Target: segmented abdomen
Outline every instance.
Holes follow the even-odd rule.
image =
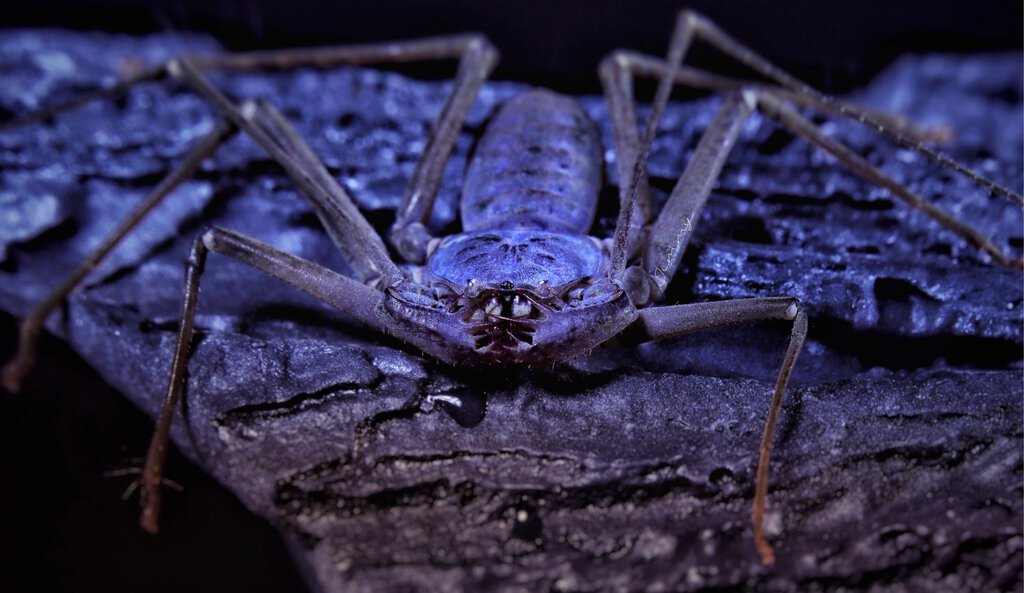
[[[517,96],[504,105],[491,121],[477,147],[466,173],[461,204],[461,214],[464,230],[533,229],[586,234],[592,225],[601,183],[601,145],[597,128],[575,100],[544,89],[535,89]]]

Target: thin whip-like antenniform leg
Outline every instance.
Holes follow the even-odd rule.
[[[636,234],[632,230],[635,217],[645,221],[648,210],[649,190],[647,176],[647,160],[651,143],[672,89],[676,71],[681,64],[692,41],[694,32],[685,13],[681,13],[671,37],[666,60],[668,67],[658,84],[644,130],[642,138],[637,138],[632,96],[632,83],[617,72],[614,64],[607,66],[603,64],[599,69],[610,111],[617,145],[623,152],[617,152],[617,167],[620,177],[620,208],[611,251],[611,262],[610,277],[621,280]]]
[[[159,530],[158,521],[161,503],[161,486],[171,424],[185,384],[187,365],[199,295],[200,279],[208,252],[224,254],[286,282],[320,300],[354,317],[368,326],[383,333],[386,329],[376,316],[375,308],[383,293],[359,282],[316,264],[281,251],[258,241],[230,231],[214,227],[202,233],[196,238],[187,261],[181,319],[167,389],[146,458],[142,476],[141,493],[142,513],[139,521],[142,528],[153,534]]]
[[[692,34],[777,84],[779,87],[720,76],[661,59],[625,51],[614,52],[602,64],[602,74],[616,130],[617,151],[622,147],[629,153],[635,143],[635,119],[632,114],[632,76],[656,77],[663,83],[669,76],[677,83],[711,90],[754,91],[758,97],[771,97],[763,102],[763,111],[787,111],[786,119],[792,122],[803,121],[789,125],[796,132],[806,136],[811,124],[790,109],[769,107],[787,102],[835,115],[851,117],[902,145],[924,154],[933,160],[966,176],[994,193],[1001,193],[1020,203],[1024,203],[1024,197],[983,177],[977,173],[924,146],[921,141],[930,139],[930,134],[900,117],[873,112],[823,94],[785,72],[731,37],[706,18],[691,11],[682,11],[677,28],[692,29]],[[1017,268],[1024,267],[1024,258],[1015,258],[1001,251],[980,231],[938,208],[887,176],[838,142],[819,133],[811,133],[815,144],[830,152],[857,173],[887,189],[900,199],[934,219],[992,257],[1000,265]],[[634,286],[637,282],[627,274],[623,285]],[[659,273],[671,278],[668,267],[661,267]],[[653,275],[657,267],[650,266],[648,259],[647,271]],[[632,128],[620,132],[622,126]]]
[[[120,80],[109,86],[100,88],[73,98],[67,101],[42,108],[14,118],[0,125],[0,132],[18,127],[46,121],[60,114],[77,108],[94,101],[117,96],[123,94],[137,84],[162,80],[167,76],[166,64],[149,68]]]
[[[719,327],[765,320],[792,321],[791,335],[775,385],[765,426],[760,443],[752,514],[755,545],[764,564],[773,564],[776,554],[764,535],[764,515],[767,501],[769,461],[775,432],[784,394],[807,334],[807,317],[799,299],[787,297],[772,297],[689,304],[641,309],[638,320],[623,333],[624,340],[638,342],[662,339]]]
[[[784,105],[769,94],[754,93],[760,111],[778,122],[791,131],[803,137],[820,148],[830,153],[841,163],[862,177],[883,187],[905,203],[927,215],[943,226],[961,236],[981,251],[990,255],[999,264],[1007,267],[1024,268],[1024,257],[1015,258],[1003,252],[983,233],[929,202],[905,186],[896,181],[841,143],[825,134],[800,114]]]
[[[12,393],[19,391],[22,379],[34,362],[39,334],[50,315],[61,305],[67,297],[147,215],[181,184],[193,175],[203,161],[228,139],[235,132],[235,128],[221,120],[215,128],[188,152],[180,164],[165,177],[152,191],[99,246],[88,255],[85,260],[40,302],[21,322],[19,329],[19,344],[16,358],[3,366],[2,379],[4,387]]]
[[[896,127],[890,127],[883,121],[875,118],[872,113],[839,101],[817,90],[787,73],[735,39],[717,26],[714,22],[693,11],[683,11],[680,18],[693,27],[695,35],[717,49],[760,74],[794,91],[812,98],[821,103],[831,105],[830,111],[836,111],[859,121],[901,145],[921,153],[938,163],[968,177],[991,192],[1004,194],[1024,204],[1024,197],[997,184],[946,156],[927,147],[913,137],[903,133]],[[674,65],[670,63],[667,68],[675,70]]]
[[[747,90],[735,93],[728,98],[705,133],[664,207],[652,226],[643,263],[644,270],[654,282],[656,295],[662,293],[678,267],[696,221],[728,155],[734,144],[741,125],[754,108],[831,154],[842,164],[858,175],[887,189],[895,196],[959,235],[1004,266],[1021,266],[1020,261],[1002,252],[981,232],[928,202],[869,163],[838,141],[827,136],[800,114],[784,105],[770,93]]]

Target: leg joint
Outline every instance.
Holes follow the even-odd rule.
[[[677,18],[677,28],[687,27],[690,28],[696,28],[701,26],[707,19],[701,14],[691,9],[687,8],[680,11]]]
[[[467,54],[475,52],[487,56],[492,55],[496,58],[499,53],[497,49],[487,36],[481,33],[472,33],[467,36],[466,49]]]
[[[758,109],[762,104],[764,94],[754,88],[744,87],[736,91],[736,92],[739,97],[751,110]]]
[[[206,255],[208,251],[215,251],[214,247],[216,239],[213,227],[207,227],[195,238],[186,261],[186,269],[199,274],[203,273],[205,265]]]
[[[185,72],[187,68],[195,68],[191,58],[185,55],[181,55],[171,59],[166,63],[165,70],[168,75],[174,79],[180,81],[185,78]]]
[[[213,226],[206,226],[196,238],[193,245],[193,252],[200,250],[217,252],[221,246],[220,238],[223,232],[220,228]]]
[[[606,55],[601,61],[599,65],[599,75],[603,78],[612,77],[619,73],[629,71],[632,62],[631,57],[632,51],[621,49],[617,49]]]
[[[792,297],[788,299],[789,303],[784,313],[785,320],[795,320],[798,316],[804,312],[804,308],[799,298]]]

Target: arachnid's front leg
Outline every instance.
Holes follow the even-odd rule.
[[[223,254],[271,275],[354,317],[368,326],[383,333],[386,329],[375,313],[375,308],[383,293],[319,265],[286,253],[254,239],[227,230],[213,227],[196,237],[187,260],[181,319],[167,388],[143,469],[141,493],[143,509],[139,524],[147,531],[156,534],[161,503],[161,485],[171,423],[185,384],[189,349],[192,339],[199,295],[200,281],[208,252]]]

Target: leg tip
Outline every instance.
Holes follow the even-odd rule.
[[[763,566],[772,566],[776,560],[775,552],[771,545],[765,539],[756,540],[757,550]]]
[[[2,379],[0,379],[5,390],[12,394],[18,393],[21,389],[22,381],[26,371],[25,365],[18,359],[5,364],[2,370]]]
[[[156,512],[148,508],[144,508],[140,516],[139,523],[140,527],[145,531],[153,535],[157,535],[159,532],[159,526]]]

